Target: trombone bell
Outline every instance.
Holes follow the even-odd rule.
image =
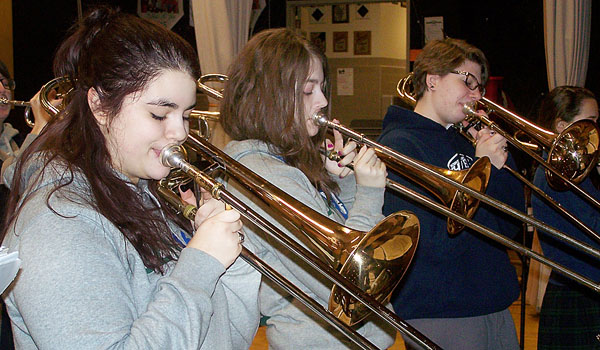
[[[417,217],[411,213],[402,211],[389,216],[371,231],[365,234],[361,241],[354,247],[351,255],[347,258],[339,272],[360,289],[373,296],[381,303],[386,303],[411,262],[416,248],[419,232],[419,222]],[[329,309],[337,318],[350,325],[356,324],[369,312],[368,308],[347,295],[338,285],[333,286],[329,301]]]
[[[580,183],[585,178],[598,162],[598,147],[600,143],[600,138],[598,132],[598,128],[594,122],[590,120],[580,120],[571,124],[556,137],[549,150],[548,161],[552,167],[575,183]],[[566,184],[546,168],[545,172],[548,183],[556,190],[563,191],[569,188]]]
[[[547,183],[556,190],[561,191],[567,190],[571,187],[556,175],[558,173],[574,184],[579,184],[595,166],[599,157],[598,150],[600,145],[599,128],[593,121],[584,119],[572,123],[564,130],[558,134],[534,124],[488,99],[484,97],[471,106],[465,104],[464,111],[468,118],[475,118],[489,126],[494,124],[494,122],[477,114],[476,109],[486,109],[488,115],[495,115],[518,129],[518,134],[525,134],[536,142],[549,154],[545,163]],[[525,152],[532,147],[524,146],[516,136],[511,136],[502,131],[508,141]]]
[[[365,144],[373,149],[381,161],[389,168],[398,173],[403,175],[428,190],[445,205],[455,212],[470,219],[475,213],[479,204],[479,200],[449,184],[434,176],[415,169],[399,159],[399,154],[380,144],[371,141],[353,130],[338,124],[330,122],[324,114],[318,113],[313,116],[313,122],[319,126],[329,127],[342,133],[360,144]],[[491,172],[491,164],[488,157],[481,157],[468,169],[457,171],[436,167],[413,159],[413,161],[427,168],[436,173],[479,192],[485,192]],[[447,228],[450,235],[458,234],[465,226],[448,217]]]
[[[318,213],[260,177],[207,141],[190,133],[185,145],[202,157],[219,163],[229,177],[236,181],[302,234],[314,253],[323,261],[342,274],[366,293],[382,303],[386,303],[407,269],[416,250],[419,234],[419,222],[414,214],[404,211],[390,215],[368,232],[358,231],[342,225]],[[362,307],[359,302],[345,292],[333,287],[329,302],[329,310],[348,325],[354,325],[368,316],[370,312],[369,307]],[[183,159],[174,148],[163,150],[162,163],[179,167],[188,174],[185,164],[178,159]],[[216,199],[219,195],[220,184],[212,184],[206,180],[206,190],[211,192]]]

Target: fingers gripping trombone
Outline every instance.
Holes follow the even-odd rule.
[[[238,234],[238,238],[239,244],[243,244],[245,240],[245,235],[242,230],[239,230],[235,232]],[[230,210],[232,209],[231,205],[227,204],[226,203],[225,208],[226,210]]]
[[[353,304],[348,310],[361,313],[344,315],[345,308],[336,307],[327,311],[314,300],[306,300],[301,296],[292,295],[351,340],[362,348],[377,348],[349,327],[348,322],[373,312],[388,322],[396,329],[427,349],[439,348],[415,329],[401,320],[379,301],[394,286],[386,285],[383,290],[379,285],[359,287],[351,282],[325,260],[315,258],[315,254],[302,246],[282,232],[269,221],[260,216],[238,199],[222,188],[221,184],[194,168],[184,161],[184,156],[176,149],[180,146],[174,146],[169,150],[163,150],[162,158],[165,165],[181,169],[186,172],[198,182],[206,181],[202,186],[216,198],[229,204],[248,220],[271,236],[314,269],[336,285],[331,299]],[[251,191],[265,191],[259,195],[263,200],[272,199],[276,201],[284,201],[281,205],[293,205],[285,201],[293,201],[286,194],[259,180],[254,173],[234,161],[228,156],[208,142],[190,133],[186,145],[202,157],[220,163],[222,169],[227,169],[228,176],[248,182],[243,185],[253,187]],[[377,245],[389,236],[396,244],[411,239],[404,254],[389,252],[385,256],[398,258],[395,264],[407,264],[415,250],[418,231],[414,217],[399,213],[388,218],[388,224],[384,223],[373,229],[373,238],[377,237]],[[243,248],[240,257],[253,266],[269,267],[249,256],[250,252]],[[333,297],[340,292],[347,293],[348,297]],[[401,271],[407,267],[397,266],[390,271]],[[367,262],[369,257],[362,252],[358,252]],[[324,218],[315,217],[311,220],[321,222]],[[384,294],[372,296],[373,290]],[[380,276],[381,272],[373,271],[373,275]],[[281,286],[282,280],[273,281]],[[270,278],[271,273],[267,271],[266,277]],[[338,231],[331,227],[327,231]],[[388,277],[397,279],[401,275]],[[369,236],[372,232],[360,234]],[[363,239],[367,244],[372,240]],[[310,233],[316,236],[320,233]],[[309,306],[315,302],[315,307]],[[283,211],[281,215],[288,215]],[[300,220],[295,216],[293,220]]]
[[[245,240],[245,236],[243,232],[240,230],[241,231],[237,231],[239,242],[241,244],[243,244]]]
[[[341,321],[332,314],[326,311],[314,300],[257,257],[251,252],[243,247],[240,256],[249,264],[284,289],[310,309],[319,315],[363,349],[378,349],[374,345]],[[158,189],[159,193],[174,209],[185,217],[190,220],[194,220],[197,210],[195,206],[184,201],[170,188],[174,186],[167,177],[160,182]],[[216,198],[220,198],[221,184],[204,175],[201,171],[197,171],[197,177],[205,177],[205,184],[213,184],[211,192]],[[239,243],[242,244],[245,240],[245,235],[240,231],[236,231],[238,234]],[[226,210],[231,210],[232,206],[226,202]],[[239,210],[248,214],[252,210]],[[183,156],[176,152],[174,158]],[[182,163],[183,167],[187,167],[188,163]],[[197,169],[190,168],[192,172],[196,172]]]

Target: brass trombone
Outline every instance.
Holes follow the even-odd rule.
[[[194,135],[190,135],[185,145],[205,159],[211,159],[221,165],[221,169],[264,202],[306,237],[311,243],[314,253],[323,261],[328,262],[330,266],[357,283],[360,289],[367,291],[382,303],[386,302],[410,263],[418,242],[418,220],[411,212],[401,212],[389,216],[369,232],[357,231],[342,225],[320,214],[272,185],[231,158],[212,144]],[[334,286],[329,303],[329,309],[339,318],[351,325],[359,323],[369,312]],[[180,167],[186,173],[186,168]]]
[[[389,295],[406,270],[415,251],[418,239],[418,221],[415,216],[407,212],[402,212],[391,215],[367,233],[350,229],[322,216],[264,180],[207,141],[190,133],[185,145],[206,160],[212,161],[219,166],[212,169],[222,169],[231,177],[266,203],[290,224],[307,236],[308,240],[313,242],[314,253],[310,252],[278,229],[271,223],[265,220],[224,189],[223,185],[217,182],[185,161],[183,153],[176,146],[163,150],[161,157],[163,164],[181,170],[193,178],[195,182],[211,193],[213,197],[223,201],[239,211],[242,215],[267,233],[334,284],[329,302],[329,311],[345,324],[354,324],[373,312],[424,348],[439,348],[413,328],[400,319],[382,304],[389,299]],[[315,253],[322,258],[315,258]]]
[[[507,205],[469,187],[450,177],[447,177],[421,162],[411,158],[392,149],[370,140],[363,135],[342,125],[331,122],[324,115],[316,114],[312,120],[318,125],[331,128],[336,130],[359,143],[372,148],[381,160],[392,169],[399,169],[404,168],[413,175],[421,178],[432,177],[468,195],[524,222],[532,225],[596,258],[600,259],[600,252],[589,245],[574,239],[550,226]],[[466,226],[471,228],[504,245],[551,267],[557,271],[600,293],[600,285],[588,279],[549,260],[527,248],[512,241],[480,225],[468,220],[463,216],[445,208],[427,206]],[[400,192],[412,198],[417,198],[415,191],[408,192],[402,189],[400,185],[392,184],[388,179],[388,185],[393,187]],[[442,187],[438,192],[445,191]]]
[[[547,180],[554,187],[568,186],[590,203],[600,209],[600,202],[581,189],[575,182],[581,182],[598,162],[598,145],[600,141],[599,131],[597,125],[589,120],[583,120],[573,123],[558,135],[542,128],[532,123],[483,97],[481,104],[491,113],[495,113],[533,139],[548,151],[550,155],[548,162],[532,151],[532,145],[526,145],[515,137],[510,135],[487,117],[478,115],[474,106],[465,105],[463,110],[473,124],[483,123],[503,136],[513,145],[530,156],[545,168]],[[600,243],[600,235],[519,173],[505,165],[504,168],[530,188],[551,206],[561,213],[583,231]],[[412,106],[416,105],[411,73],[400,80],[397,85],[397,92],[403,101]],[[460,125],[461,133],[474,144],[473,138]],[[565,162],[566,166],[560,163]],[[563,175],[563,171],[567,176]]]
[[[581,189],[577,184],[583,180],[598,163],[600,139],[600,130],[596,124],[589,120],[581,120],[573,123],[558,135],[534,124],[486,98],[482,96],[482,99],[473,105],[465,105],[463,110],[472,125],[483,124],[502,135],[510,143],[528,155],[538,163],[545,168],[547,181],[552,187],[558,190],[571,189],[600,210],[600,202]],[[487,110],[488,115],[492,113],[529,136],[549,153],[548,162],[534,152],[527,146],[523,146],[522,142],[502,129],[488,117],[480,115],[475,111],[479,109]],[[397,86],[398,95],[407,103],[413,106],[417,103],[412,90],[412,73],[400,80]]]
[[[42,107],[51,117],[55,117],[67,104],[65,100],[70,92],[73,90],[73,85],[71,80],[66,77],[59,77],[51,80],[47,83],[43,85],[40,91],[40,103]],[[5,98],[0,98],[0,104],[9,104],[16,106],[26,107],[24,114],[25,122],[30,128],[33,128],[35,124],[34,118],[31,112],[31,103],[28,101],[9,100]],[[63,100],[59,106],[54,106],[51,102],[50,94],[53,91],[57,92],[54,99],[61,99]]]
[[[487,126],[499,133],[503,132],[494,122],[487,118],[478,115],[476,111],[480,109],[485,109],[488,115],[492,114],[496,115],[530,137],[542,147],[548,154],[548,160],[546,161],[527,147],[522,148],[530,156],[544,166],[547,180],[550,186],[557,190],[565,190],[574,186],[568,183],[579,184],[597,164],[599,155],[600,133],[597,124],[590,120],[582,120],[572,123],[559,134],[553,132],[540,127],[486,98],[482,96],[482,99],[474,104],[465,106],[465,112],[468,117],[476,118]],[[505,133],[504,137],[512,144],[521,148],[521,142],[511,135]],[[568,179],[567,184],[563,178]]]
[[[337,318],[331,313],[326,311],[321,305],[263,261],[245,247],[242,247],[240,257],[264,276],[268,278],[300,301],[307,307],[329,323],[342,333],[362,349],[378,349],[371,342],[355,331],[349,326]],[[190,178],[186,177],[182,179],[179,173],[175,169],[168,177],[159,181],[158,191],[162,198],[164,198],[176,212],[189,220],[193,221],[198,208],[185,202],[174,192],[173,188],[178,187],[182,182],[186,182]],[[174,174],[173,178],[171,178],[171,174]]]

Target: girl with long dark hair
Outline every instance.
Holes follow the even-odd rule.
[[[69,104],[22,154],[12,172],[11,190],[3,244],[18,252],[23,262],[20,273],[5,298],[17,348],[118,349],[240,349],[249,347],[258,325],[257,295],[260,276],[241,260],[234,263],[241,249],[238,232],[242,226],[238,213],[211,199],[200,207],[193,226],[165,210],[155,190],[156,181],[168,175],[170,169],[160,164],[159,153],[167,144],[182,144],[188,133],[188,117],[196,102],[195,82],[199,69],[195,52],[183,39],[157,24],[106,8],[99,8],[87,15],[58,49],[54,62],[55,76],[69,76],[74,85]]]

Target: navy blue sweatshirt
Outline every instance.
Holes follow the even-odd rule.
[[[446,217],[422,206],[400,194],[387,190],[385,196],[384,215],[406,209],[412,211],[418,216],[420,223],[420,238],[413,262],[392,297],[392,303],[397,314],[403,319],[430,318],[451,318],[480,316],[504,310],[519,297],[519,288],[515,269],[510,263],[505,247],[467,228],[454,237],[447,233]],[[414,112],[395,106],[390,106],[383,122],[383,130],[378,142],[410,157],[434,166],[454,170],[462,170],[470,167],[476,159],[474,146],[454,128],[447,129],[437,123]],[[524,209],[523,185],[506,170],[498,170],[493,166],[486,194],[520,210]],[[506,215],[481,203],[474,217],[475,221],[512,239],[520,231],[520,224]],[[390,179],[398,182],[439,202],[425,190],[395,172],[388,171]]]
[[[550,259],[595,281],[600,281],[600,264],[598,260],[563,242],[538,230],[538,234],[544,255]],[[559,202],[563,207],[596,232],[600,232],[600,216],[597,209],[572,191],[556,191],[551,188],[546,180],[543,167],[539,166],[535,175],[534,184],[555,200]],[[589,244],[595,248],[600,250],[600,244],[565,218],[557,211],[547,205],[545,201],[534,195],[532,199],[533,213],[536,218],[563,232],[571,237]],[[598,176],[594,174],[588,176],[579,186],[594,198],[600,198],[600,190],[592,183],[591,176]],[[553,274],[550,283],[576,285],[578,284],[559,275]],[[593,168],[592,172],[597,171]]]

